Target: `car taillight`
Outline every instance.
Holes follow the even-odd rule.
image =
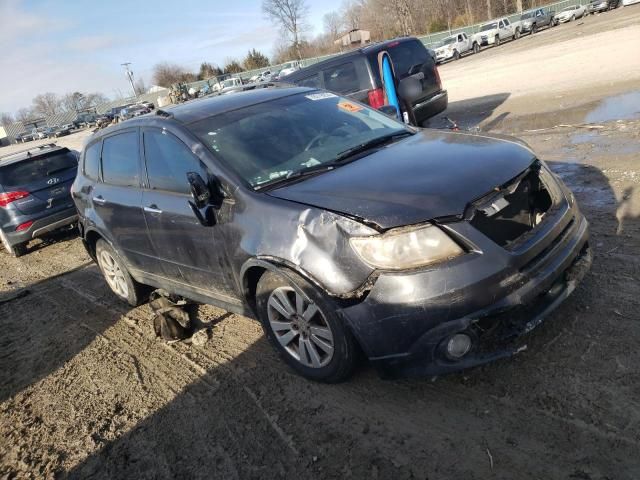
[[[368,93],[368,98],[369,104],[372,108],[377,109],[384,106],[384,93],[382,87],[374,90],[370,90]]]
[[[16,231],[23,231],[28,229],[32,226],[34,222],[33,221],[29,221],[24,223],[23,223],[16,227]]]
[[[0,193],[0,207],[5,207],[11,203],[17,200],[27,197],[29,194],[29,192],[23,191],[14,191],[10,192]]]
[[[436,65],[434,65],[434,75],[437,85],[439,89],[442,89],[442,84],[438,69]]]

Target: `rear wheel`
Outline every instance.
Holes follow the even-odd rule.
[[[143,301],[142,286],[133,279],[126,268],[125,264],[113,248],[101,238],[96,244],[96,255],[99,266],[108,285],[118,298],[132,306],[137,306]]]
[[[473,50],[474,54],[475,54],[479,53],[480,49],[480,47],[478,43],[474,43],[473,46]]]
[[[513,38],[513,40],[519,39],[521,35],[520,29],[518,27],[515,31]]]
[[[8,241],[4,233],[0,229],[0,239],[5,249],[11,256],[15,257],[19,257],[27,253],[26,243],[22,243],[14,245],[11,245]]]
[[[357,364],[358,350],[355,340],[336,313],[336,305],[300,276],[292,272],[288,275],[295,284],[276,272],[268,271],[259,280],[256,291],[257,313],[267,337],[286,363],[299,373],[309,379],[330,383],[336,383],[349,377]]]

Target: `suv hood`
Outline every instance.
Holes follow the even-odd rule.
[[[375,224],[384,229],[419,223],[436,218],[463,215],[466,205],[509,181],[527,168],[535,159],[533,152],[523,143],[515,139],[432,130],[425,130],[408,138],[389,145],[353,162],[327,172],[269,191],[271,196],[337,212]]]

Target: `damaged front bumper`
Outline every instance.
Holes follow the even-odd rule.
[[[480,365],[515,354],[524,348],[515,344],[518,337],[532,330],[572,292],[591,266],[592,254],[588,242],[588,223],[574,205],[556,222],[540,233],[540,238],[530,240],[537,245],[521,255],[506,252],[502,259],[499,254],[468,254],[444,268],[405,274],[382,273],[363,302],[342,309],[342,314],[371,362],[384,378],[441,375]],[[470,351],[459,358],[453,359],[447,353],[446,344],[455,334],[465,334],[471,341]]]

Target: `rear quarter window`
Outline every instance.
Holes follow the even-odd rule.
[[[302,78],[294,83],[300,86],[315,88],[321,88],[321,84],[319,72],[312,75]]]
[[[361,90],[358,74],[355,64],[352,62],[347,62],[337,65],[327,67],[322,70],[324,81],[325,89],[344,94],[353,93]]]
[[[85,150],[84,161],[84,173],[86,177],[92,180],[98,180],[99,176],[100,168],[100,156],[101,152],[102,142],[97,142],[90,146]]]
[[[386,47],[394,66],[396,74],[399,78],[403,78],[409,75],[433,66],[433,61],[426,48],[422,43],[417,40],[411,40],[402,42],[394,42]],[[371,63],[374,74],[379,82],[379,70],[377,66],[377,58],[378,52],[370,56]]]

